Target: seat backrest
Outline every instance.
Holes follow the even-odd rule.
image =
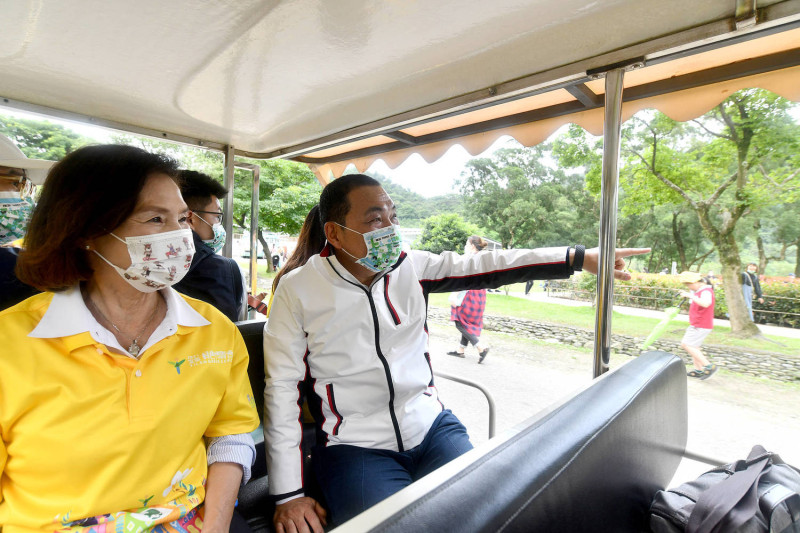
[[[263,332],[265,325],[264,320],[248,320],[236,322],[237,327],[242,335],[249,354],[248,374],[254,398],[260,419],[263,420],[264,408],[264,396],[265,376],[263,350]]]
[[[685,448],[688,422],[685,368],[682,359],[664,352],[649,352],[598,379],[585,389],[443,467],[344,524],[341,531],[452,531],[454,523],[461,532],[553,532],[646,531],[646,514],[654,493],[665,486],[673,476]]]

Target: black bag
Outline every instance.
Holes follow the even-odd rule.
[[[650,528],[655,533],[800,533],[800,470],[783,462],[777,454],[772,453],[757,445],[753,447],[747,459],[719,467],[705,473],[695,480],[656,494],[650,508]]]

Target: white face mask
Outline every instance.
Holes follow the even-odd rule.
[[[393,225],[382,228],[365,233],[362,233],[337,223],[341,227],[362,235],[366,245],[367,255],[362,258],[357,258],[342,248],[345,253],[354,259],[356,263],[373,272],[378,273],[391,266],[397,261],[402,252],[402,240],[399,231],[399,226]]]
[[[182,229],[156,234],[121,238],[112,233],[110,234],[127,245],[128,250],[131,260],[131,265],[126,269],[114,265],[95,250],[97,255],[118,272],[128,283],[139,291],[148,293],[156,291],[179,282],[189,270],[195,250],[190,229]]]

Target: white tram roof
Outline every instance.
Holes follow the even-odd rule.
[[[362,170],[381,157],[393,168],[415,152],[432,162],[457,142],[476,155],[502,135],[511,135],[527,146],[539,143],[563,123],[576,122],[597,135],[602,130],[603,80],[591,78],[592,71],[620,63],[638,63],[640,67],[626,74],[623,119],[644,108],[656,108],[681,121],[699,116],[739,88],[759,86],[796,101],[800,100],[800,0],[757,0],[729,0],[428,0],[144,0],[72,1],[8,0],[0,8],[0,105],[74,119],[218,149],[231,144],[238,154],[264,158],[285,157],[309,163],[321,177],[339,174],[351,161]]]

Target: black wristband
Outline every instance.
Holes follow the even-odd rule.
[[[585,245],[575,245],[575,253],[573,258],[572,267],[573,271],[582,271],[585,253]]]

